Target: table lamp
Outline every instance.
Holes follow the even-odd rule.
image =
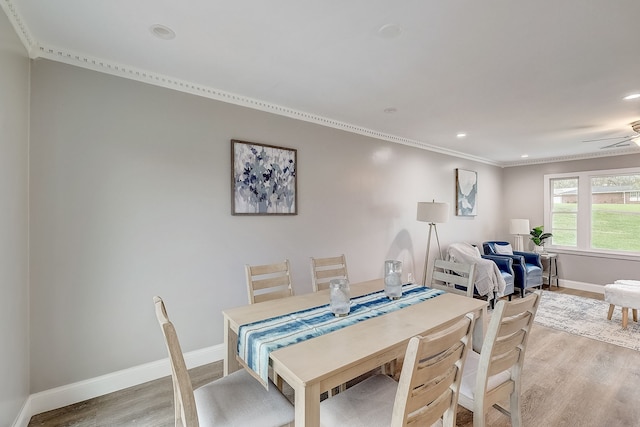
[[[449,215],[449,203],[431,201],[433,202],[418,202],[417,207],[417,220],[423,222],[429,223],[429,230],[427,244],[424,267],[423,280],[422,285],[426,287],[427,270],[429,257],[432,229],[435,233],[438,249],[438,253],[441,259],[442,256],[437,229],[436,223],[443,223],[447,222]]]
[[[530,225],[528,219],[510,219],[509,234],[515,235],[514,242],[514,250],[519,251],[523,251],[523,235],[529,235],[530,231]]]

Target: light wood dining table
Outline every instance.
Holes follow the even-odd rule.
[[[450,293],[445,293],[420,303],[354,324],[339,330],[273,351],[270,355],[270,361],[273,371],[293,388],[295,395],[295,426],[316,427],[320,426],[320,397],[321,393],[404,356],[409,339],[414,336],[427,333],[432,330],[450,324],[471,311],[477,316],[473,337],[473,348],[480,351],[487,320],[487,302]],[[326,304],[329,300],[329,290],[275,300],[224,310],[224,336],[226,351],[224,363],[224,375],[242,368],[237,358],[238,331],[241,325]],[[354,297],[383,290],[383,279],[351,284],[351,296]]]

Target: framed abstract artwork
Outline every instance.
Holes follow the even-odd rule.
[[[297,215],[297,150],[269,145],[235,140],[231,140],[231,201],[232,215]]]
[[[461,169],[456,169],[456,215],[461,216],[477,216],[477,172]]]

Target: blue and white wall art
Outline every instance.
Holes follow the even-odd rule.
[[[477,172],[468,170],[456,169],[456,215],[461,216],[477,216]]]
[[[262,144],[231,140],[232,174],[232,215],[297,215],[297,182],[296,178],[297,170],[297,150]]]

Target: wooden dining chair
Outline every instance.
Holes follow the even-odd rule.
[[[459,404],[473,412],[473,427],[486,426],[485,417],[490,408],[494,407],[510,417],[512,426],[517,427],[522,425],[520,401],[521,378],[525,352],[530,331],[541,297],[541,291],[537,290],[525,298],[508,302],[500,300],[493,311],[480,354],[473,351],[468,351],[459,398]],[[497,403],[509,399],[509,411]]]
[[[249,302],[251,304],[294,295],[293,294],[290,273],[290,264],[288,258],[283,262],[274,264],[260,265],[255,266],[245,265]]]
[[[432,274],[431,288],[443,290],[469,297],[473,297],[474,290],[475,264],[465,264],[435,259]]]
[[[348,274],[347,269],[346,258],[344,254],[339,256],[324,258],[311,258],[311,271],[313,291],[316,292],[319,290],[328,289],[330,280],[339,278],[348,279]]]
[[[368,378],[334,397],[322,401],[320,405],[321,426],[380,427],[420,426],[443,425],[447,427],[455,427],[458,395],[466,353],[470,343],[474,322],[474,316],[468,313],[466,316],[445,328],[424,336],[413,337],[409,342],[405,355],[405,360],[398,383],[386,375],[379,374]]]
[[[331,279],[344,279],[348,280],[348,276],[346,258],[344,254],[338,256],[323,258],[310,257],[312,283],[312,287],[314,292],[321,290],[328,289]],[[329,396],[333,396],[338,393],[346,390],[346,383],[344,383],[339,386],[329,391]]]
[[[154,300],[156,315],[164,336],[171,366],[174,393],[175,423],[176,427],[235,426],[261,426],[268,427],[288,425],[294,421],[294,407],[285,396],[271,383],[268,391],[245,370],[240,370],[193,390],[175,328],[168,318],[163,300],[155,295]]]

